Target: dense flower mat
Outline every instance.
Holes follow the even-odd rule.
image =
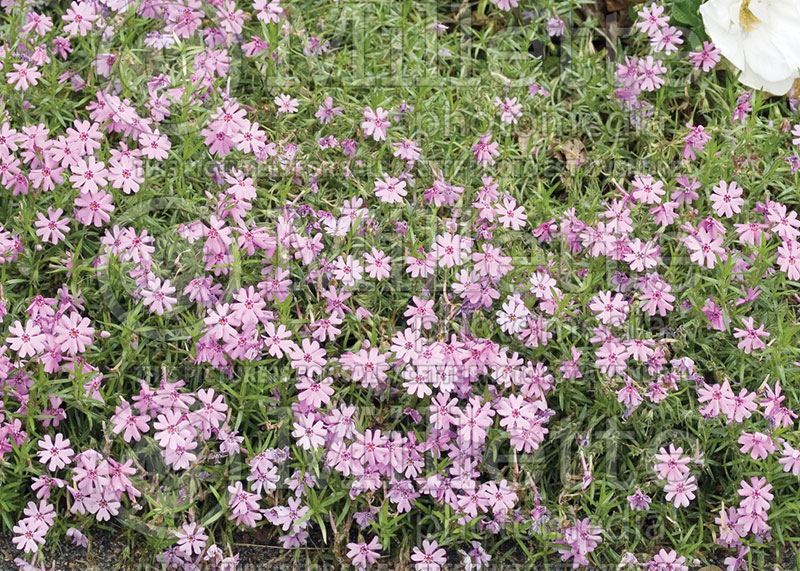
[[[0,515],[13,540],[20,569],[48,569],[58,543],[91,544],[93,529],[110,528],[131,545],[130,558],[174,569],[235,569],[239,543],[270,545],[301,568],[336,563],[364,568],[380,562],[434,571],[447,563],[477,569],[508,563],[681,571],[706,565],[759,570],[790,562],[798,536],[800,445],[797,422],[800,246],[796,101],[742,88],[702,29],[686,27],[687,3],[641,5],[604,12],[585,2],[284,1],[112,0],[51,3],[3,0],[0,107],[0,383]]]

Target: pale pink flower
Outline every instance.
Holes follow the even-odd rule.
[[[31,86],[36,86],[42,75],[36,67],[27,68],[29,63],[25,62],[20,64],[16,63],[13,64],[14,71],[9,72],[6,74],[9,84],[14,86],[15,90],[25,91]]]
[[[434,304],[434,300],[426,300],[417,296],[412,296],[413,305],[409,304],[404,314],[408,319],[408,323],[410,327],[417,329],[423,328],[427,330],[439,321],[433,308]]]
[[[388,111],[378,107],[375,111],[369,106],[364,109],[364,121],[360,124],[366,136],[372,136],[375,141],[381,141],[386,139],[386,131],[391,124],[388,120]]]
[[[297,440],[297,443],[302,449],[307,450],[316,449],[324,444],[326,431],[323,422],[315,419],[314,413],[307,413],[294,422],[294,430],[291,435]]]
[[[688,465],[691,459],[683,455],[683,449],[670,444],[668,452],[666,448],[660,448],[659,453],[655,454],[656,463],[655,468],[658,478],[671,481],[685,480],[689,473]]]
[[[39,440],[38,443],[40,450],[37,454],[41,463],[47,466],[48,470],[52,472],[58,469],[63,468],[71,462],[74,454],[74,450],[70,448],[70,443],[69,439],[65,439],[61,433],[56,433],[54,441],[49,434],[45,435],[43,440]]]
[[[800,450],[794,448],[785,441],[782,456],[778,461],[783,467],[783,471],[787,472],[791,471],[793,475],[797,476],[800,475]]]
[[[83,317],[78,313],[74,311],[68,316],[63,314],[54,329],[54,334],[56,338],[56,342],[69,353],[74,354],[83,352],[87,346],[92,344],[95,330],[91,327],[89,318]]]
[[[492,135],[488,134],[480,137],[479,142],[472,146],[472,150],[476,159],[483,169],[488,165],[491,166],[495,164],[495,160],[494,157],[499,156],[499,142],[492,142]]]
[[[770,509],[770,503],[773,499],[773,494],[771,493],[772,485],[767,483],[766,478],[751,477],[749,485],[745,480],[740,481],[740,489],[736,492],[743,498],[740,503],[740,508],[747,513],[763,513]]]
[[[139,135],[138,142],[143,155],[148,158],[162,161],[168,157],[168,152],[171,147],[171,143],[167,137],[156,131],[152,133],[147,133],[143,132]]]
[[[794,240],[786,240],[777,248],[778,255],[777,262],[780,268],[787,276],[791,280],[795,281],[800,280],[800,244]]]
[[[172,310],[173,305],[177,302],[177,298],[171,296],[177,289],[170,284],[170,280],[166,280],[162,283],[160,279],[156,278],[149,283],[147,287],[142,289],[142,297],[144,305],[154,314],[161,315]]]
[[[150,431],[148,423],[150,417],[146,415],[137,415],[126,401],[122,400],[121,405],[115,408],[115,414],[111,417],[112,427],[112,431],[116,434],[123,433],[123,440],[126,442],[133,440],[138,442],[141,438],[141,433]]]
[[[407,195],[406,186],[406,181],[392,177],[384,172],[384,179],[375,179],[375,195],[383,202],[390,204],[398,204],[403,202],[403,198]]]
[[[669,17],[664,15],[665,7],[655,2],[641,9],[637,15],[641,20],[633,24],[643,32],[651,36],[660,29],[668,25]]]
[[[658,553],[653,556],[653,565],[649,567],[651,571],[689,571],[689,567],[685,565],[686,557],[680,556],[673,550],[667,551],[664,549],[660,549]]]
[[[159,414],[156,421],[153,426],[156,431],[154,437],[161,447],[167,449],[175,449],[179,446],[183,446],[193,438],[189,422],[186,419],[183,411],[179,410],[165,410],[163,414]]]
[[[285,94],[281,94],[275,97],[274,101],[278,109],[277,114],[293,114],[297,112],[299,103],[297,99]]]
[[[370,277],[379,281],[389,277],[391,270],[391,258],[384,253],[383,251],[373,247],[372,251],[364,254],[364,261],[366,265],[365,270]]]
[[[423,540],[422,549],[415,546],[412,551],[411,560],[415,562],[415,571],[439,571],[442,565],[446,564],[447,560],[446,551],[438,546],[436,541]]]
[[[743,432],[737,441],[741,446],[740,451],[745,454],[749,452],[751,457],[755,460],[759,459],[763,460],[767,458],[769,454],[774,452],[778,449],[768,434],[758,432],[754,433]]]
[[[183,524],[181,531],[174,532],[178,540],[177,544],[179,549],[188,557],[201,554],[204,551],[208,537],[205,533],[205,528],[196,524],[195,522]]]
[[[714,68],[719,62],[721,59],[721,52],[712,42],[704,41],[702,48],[699,52],[690,52],[689,57],[690,61],[693,63],[696,70],[700,69],[704,72],[708,72]]]
[[[392,146],[395,149],[392,155],[412,163],[420,159],[420,147],[413,141],[407,139],[398,143],[393,143]]]
[[[113,197],[104,190],[83,192],[74,200],[75,210],[75,218],[85,225],[92,225],[100,227],[110,220],[110,213],[114,211]]]
[[[366,569],[367,566],[373,564],[379,559],[382,547],[377,537],[373,537],[369,543],[347,543],[348,550],[347,555],[357,569]]]
[[[596,358],[595,365],[599,368],[602,373],[612,376],[625,371],[627,367],[626,362],[629,356],[625,346],[614,341],[608,341],[601,346],[596,352]]]
[[[750,317],[746,317],[742,319],[743,328],[734,328],[734,337],[740,340],[737,347],[744,350],[745,354],[749,354],[754,350],[758,350],[763,349],[766,345],[760,338],[767,338],[771,335],[764,329],[763,323],[757,329],[754,325],[754,318]]]
[[[724,255],[725,251],[722,246],[723,240],[721,236],[715,236],[703,228],[699,228],[694,236],[688,236],[685,240],[685,245],[690,251],[690,260],[703,266],[713,269],[716,265],[718,256]]]
[[[669,481],[666,485],[664,489],[666,493],[666,499],[673,502],[675,507],[686,507],[695,497],[694,493],[697,489],[694,477],[690,475],[685,479]]]
[[[510,197],[505,197],[502,202],[496,205],[495,210],[499,222],[506,228],[510,228],[517,231],[524,227],[528,218],[526,214],[524,206],[518,206],[516,201]]]
[[[323,368],[327,361],[325,348],[315,341],[304,338],[300,346],[296,345],[287,348],[286,350],[291,358],[290,366],[300,374],[304,374],[311,377],[322,372]]]
[[[495,107],[497,108],[501,115],[501,121],[510,124],[515,124],[518,122],[518,118],[521,116],[522,104],[518,102],[516,97],[511,98],[507,97],[500,99],[499,97],[495,97],[494,102]]]
[[[20,521],[14,526],[12,531],[16,535],[11,539],[17,549],[29,553],[34,553],[38,552],[39,546],[45,544],[45,538],[48,528],[44,527],[37,523],[25,519]]]
[[[320,380],[315,380],[307,377],[303,377],[296,385],[298,392],[298,400],[313,409],[317,409],[331,401],[331,397],[335,392],[332,386],[334,380],[330,377]]]
[[[650,175],[642,175],[640,174],[635,176],[632,182],[633,190],[632,195],[634,199],[645,204],[656,204],[661,202],[661,198],[666,192],[663,188],[663,181],[657,181]]]
[[[68,24],[62,29],[71,36],[79,35],[85,37],[92,28],[97,16],[92,3],[87,1],[73,1],[62,18]]]
[[[99,188],[107,185],[107,172],[105,165],[102,161],[97,161],[94,156],[89,156],[87,160],[83,158],[79,158],[76,163],[71,168],[72,175],[70,176],[70,180],[75,188],[85,192],[97,192]]]
[[[723,180],[718,185],[713,187],[713,191],[711,195],[712,206],[718,216],[723,216],[730,218],[735,214],[740,213],[745,200],[741,198],[743,192],[735,181],[729,184]]]
[[[624,299],[622,295],[618,293],[612,296],[612,292],[601,291],[590,300],[589,307],[595,314],[596,318],[606,325],[619,326],[626,320],[629,309],[629,305]]]
[[[60,218],[64,211],[59,208],[55,210],[49,206],[46,217],[41,213],[37,213],[38,220],[34,223],[37,228],[36,233],[43,241],[55,244],[64,239],[69,230],[69,218]]]
[[[509,11],[513,8],[516,8],[518,5],[518,0],[489,0],[494,4],[501,10],[505,11]]]
[[[23,327],[21,322],[17,320],[9,328],[10,335],[6,340],[12,350],[18,352],[18,357],[22,359],[29,356],[33,356],[41,352],[45,349],[47,337],[41,330],[40,326],[35,323],[33,319],[29,319]]]

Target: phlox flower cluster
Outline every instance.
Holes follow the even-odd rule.
[[[589,561],[587,555],[594,551],[602,540],[601,534],[603,530],[598,526],[592,525],[588,517],[575,522],[574,525],[567,527],[564,531],[563,540],[567,547],[559,549],[559,552],[563,561],[571,560],[573,568],[588,565]]]
[[[664,489],[667,501],[672,501],[675,507],[687,507],[695,497],[697,489],[696,480],[690,473],[689,467],[690,459],[683,455],[683,449],[670,444],[669,450],[662,447],[655,456],[656,462],[655,469],[657,478],[666,482]]]
[[[626,57],[623,63],[618,63],[615,77],[620,86],[613,94],[623,108],[630,112],[634,125],[640,125],[653,115],[652,105],[644,96],[661,88],[665,83],[666,67],[659,55],[670,56],[678,52],[684,43],[683,32],[670,24],[670,19],[663,5],[657,2],[653,2],[641,8],[637,14],[639,19],[635,24],[636,28],[647,37],[652,55]],[[705,42],[700,51],[690,53],[689,58],[695,68],[705,73],[711,71],[721,59],[720,52],[711,42]],[[690,130],[683,153],[683,159],[696,159],[695,151],[701,152],[709,137],[704,131],[703,126],[695,126],[687,125]]]
[[[85,548],[93,525],[150,520],[154,509],[165,529],[156,562],[167,569],[234,571],[240,559],[221,538],[262,532],[298,556],[325,541],[324,557],[365,570],[401,555],[418,571],[439,571],[458,558],[466,569],[483,569],[503,558],[502,546],[519,537],[574,568],[598,563],[618,546],[609,514],[638,522],[655,516],[672,523],[706,515],[708,488],[713,490],[717,546],[726,551],[728,571],[743,569],[753,546],[769,542],[800,471],[792,372],[772,364],[793,351],[775,305],[789,315],[796,300],[779,305],[778,294],[800,280],[800,224],[789,193],[758,194],[750,160],[734,156],[731,168],[704,170],[713,150],[762,117],[752,94],[732,92],[726,132],[698,115],[681,118],[667,149],[679,161],[671,173],[644,159],[586,200],[532,201],[533,185],[505,171],[510,160],[529,161],[572,185],[592,164],[567,158],[567,144],[528,148],[521,134],[542,112],[558,108],[563,87],[537,78],[471,100],[480,128],[452,144],[459,162],[439,164],[435,142],[419,126],[423,110],[388,96],[359,98],[336,87],[281,86],[256,101],[234,83],[285,71],[295,56],[322,68],[339,50],[323,20],[304,29],[279,0],[175,0],[167,3],[75,0],[54,19],[29,3],[2,2],[2,8],[21,19],[18,46],[1,45],[10,106],[0,117],[0,183],[18,212],[0,225],[0,460],[31,479],[12,530],[20,568],[30,569],[60,531]],[[657,2],[639,9],[633,51],[617,60],[611,111],[631,117],[643,138],[688,40]],[[601,470],[597,410],[610,425],[631,427],[632,440],[675,422],[720,445],[715,450],[677,439],[647,453],[629,490],[606,486]],[[114,43],[127,17],[147,22],[146,54],[181,53],[181,71],[150,68],[137,86],[120,83],[132,58]],[[660,543],[644,554],[625,553],[616,563],[653,571],[689,571],[688,556]],[[49,89],[75,101],[75,117],[44,123],[37,111]],[[688,55],[687,73],[700,78],[720,62],[720,50],[705,42]],[[552,48],[571,35],[558,13],[535,15]],[[557,483],[530,466],[550,462],[558,448],[569,473]],[[704,458],[729,453],[737,475],[721,482]],[[171,520],[163,516],[167,485],[176,480],[181,503]],[[564,425],[583,426],[576,453],[561,444]],[[135,365],[158,367],[158,376],[130,379]],[[518,8],[518,0],[492,0],[494,15]],[[445,23],[425,27],[432,39],[447,41]],[[176,375],[175,360],[196,375]],[[102,46],[80,67],[88,46]],[[645,454],[639,442],[621,447]]]
[[[46,469],[46,473],[33,479],[32,489],[36,492],[38,503],[28,502],[24,515],[13,528],[15,536],[13,540],[18,549],[26,553],[36,553],[46,541],[46,536],[58,517],[53,505],[49,503],[54,490],[66,489],[72,499],[69,513],[79,515],[92,515],[99,522],[108,521],[120,513],[123,501],[134,502],[142,493],[133,484],[130,478],[138,473],[131,460],[121,463],[110,457],[105,457],[93,449],[88,449],[76,454],[70,446],[70,441],[58,432],[53,440],[48,434],[39,444],[38,459]],[[85,545],[85,537],[79,529],[71,528],[69,534],[75,543]],[[58,478],[54,474],[62,469],[68,471],[67,480]]]

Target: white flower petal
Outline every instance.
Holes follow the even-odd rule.
[[[748,7],[751,16],[744,27],[740,23],[742,0],[709,0],[699,8],[708,35],[732,65],[741,71],[740,81],[747,86],[777,94],[785,94],[800,75],[800,3],[795,0],[750,0]]]

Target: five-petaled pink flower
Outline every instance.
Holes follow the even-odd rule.
[[[114,211],[113,199],[112,195],[103,190],[83,192],[74,200],[75,208],[75,218],[82,223],[86,225],[92,225],[99,227],[110,221],[110,213]]]
[[[95,156],[89,156],[87,160],[83,158],[78,159],[76,164],[71,167],[72,174],[69,179],[73,184],[75,188],[85,192],[97,192],[99,188],[107,184],[107,171],[104,162],[96,160]]]
[[[767,483],[766,477],[751,477],[750,484],[743,480],[740,483],[740,488],[737,493],[742,497],[740,507],[748,513],[762,513],[770,509],[770,503],[774,497],[771,491],[773,486]]]
[[[372,107],[367,106],[364,111],[364,121],[360,124],[366,136],[372,136],[375,141],[380,141],[385,140],[387,129],[392,124],[388,120],[388,112],[380,107],[373,111]]]
[[[314,449],[322,446],[325,442],[326,431],[322,422],[315,419],[314,413],[309,413],[300,417],[294,424],[294,430],[292,434],[297,440],[297,444],[304,450]]]
[[[685,243],[690,252],[690,260],[700,265],[713,269],[717,263],[717,257],[724,255],[725,251],[722,245],[724,239],[720,236],[715,236],[703,228],[699,228],[694,236],[689,236],[685,239]]]
[[[427,539],[422,541],[422,549],[415,546],[412,551],[411,560],[415,562],[415,571],[439,571],[442,565],[446,564],[447,560],[446,551],[438,546],[438,541],[428,541]]]
[[[23,358],[34,355],[41,352],[45,349],[45,342],[47,337],[41,330],[40,326],[36,324],[33,320],[29,319],[23,327],[20,321],[17,321],[9,327],[9,331],[14,337],[10,336],[6,339],[12,350],[16,351],[19,357]]]
[[[159,161],[162,161],[168,157],[168,152],[171,147],[171,143],[166,136],[156,131],[153,133],[141,133],[138,140],[142,153],[145,157]]]
[[[694,492],[698,489],[694,477],[690,475],[685,479],[669,481],[664,488],[667,501],[672,501],[675,507],[687,507],[695,496]]]
[[[745,354],[749,354],[754,350],[758,350],[762,349],[766,346],[761,338],[767,338],[771,335],[764,329],[764,324],[760,325],[756,328],[754,325],[754,318],[750,317],[746,317],[742,319],[743,328],[734,328],[734,337],[740,340],[736,347],[744,350]]]
[[[177,302],[177,298],[171,296],[177,289],[170,284],[170,280],[166,280],[162,282],[159,278],[155,278],[148,286],[142,289],[142,297],[144,305],[154,314],[161,315],[172,310],[173,305]]]
[[[378,560],[380,556],[380,552],[383,548],[377,537],[373,537],[369,543],[362,542],[358,543],[347,543],[348,552],[347,555],[355,567],[359,569],[364,569]]]
[[[26,519],[14,526],[12,531],[16,535],[12,539],[12,541],[18,549],[27,553],[34,553],[38,552],[39,546],[45,544],[45,536],[49,528],[41,526],[38,522],[34,522]]]
[[[73,311],[69,316],[65,314],[61,316],[54,329],[54,333],[56,337],[56,342],[60,345],[62,349],[72,354],[80,353],[84,352],[87,346],[92,344],[94,336],[94,330],[88,317],[83,317],[78,313]]]
[[[43,241],[55,244],[64,239],[69,230],[69,218],[61,218],[63,211],[61,208],[55,209],[49,206],[46,217],[41,213],[37,213],[38,220],[34,223],[37,228],[36,233]]]
[[[9,84],[14,86],[16,90],[26,91],[31,86],[36,86],[42,75],[35,66],[30,68],[29,69],[27,61],[21,64],[15,63],[13,65],[14,71],[9,72],[6,74]]]
[[[712,206],[717,215],[730,218],[735,214],[740,213],[745,200],[741,198],[743,191],[734,180],[730,184],[723,180],[717,186],[713,187],[713,191],[711,195]]]
[[[61,433],[56,433],[54,441],[49,434],[45,435],[43,440],[39,440],[38,443],[40,450],[37,454],[41,463],[47,465],[48,470],[51,472],[64,467],[71,462],[74,452],[70,447],[70,441],[64,438]]]
[[[195,522],[183,524],[181,530],[175,532],[175,536],[179,539],[177,545],[181,551],[188,557],[201,554],[205,548],[208,537],[205,533],[205,528],[196,524]]]
[[[92,3],[88,1],[73,1],[62,18],[68,24],[64,26],[64,31],[71,36],[77,35],[86,36],[93,26],[94,21],[98,18]]]

